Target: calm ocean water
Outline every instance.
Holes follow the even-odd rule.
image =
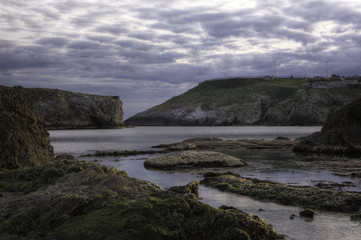
[[[144,150],[148,149],[152,146],[164,143],[169,143],[181,141],[189,138],[204,137],[215,137],[225,139],[273,139],[279,136],[288,137],[292,139],[299,137],[306,136],[316,131],[320,131],[320,127],[268,127],[258,126],[244,127],[239,127],[140,127],[121,129],[105,129],[83,130],[62,130],[50,131],[51,141],[55,149],[55,153],[66,153],[79,155],[96,151],[126,150]]]
[[[122,129],[76,130],[62,130],[50,131],[50,138],[56,154],[67,153],[77,156],[97,151],[132,150],[149,150],[152,146],[164,143],[178,142],[189,138],[202,137],[216,137],[224,139],[273,139],[279,136],[288,137],[292,139],[303,137],[320,130],[320,127],[255,127],[141,127]],[[318,211],[313,221],[306,221],[301,218],[290,220],[289,215],[294,214],[298,215],[301,208],[254,200],[250,198],[222,192],[201,186],[199,190],[201,201],[216,207],[223,205],[233,206],[249,213],[259,215],[273,225],[277,232],[288,236],[292,239],[311,239],[318,240],[329,239],[361,240],[361,223],[350,221],[350,215]],[[352,179],[333,175],[329,171],[309,169],[307,164],[303,167],[298,162],[308,163],[309,159],[303,159],[290,151],[276,150],[261,151],[257,150],[249,150],[238,156],[248,163],[249,167],[231,170],[243,176],[276,181],[296,185],[311,185],[318,181],[344,182]],[[129,176],[151,181],[165,188],[185,184],[194,180],[201,180],[203,172],[211,170],[173,171],[154,171],[146,170],[143,166],[144,160],[155,155],[144,155],[140,156],[96,158],[103,164],[127,171]],[[94,156],[80,159],[87,160],[94,160]],[[357,187],[361,187],[361,182],[354,182]],[[224,169],[211,169],[215,171],[224,171]],[[260,212],[260,208],[266,210]]]

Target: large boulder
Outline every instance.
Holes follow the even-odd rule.
[[[303,152],[323,152],[346,153],[361,153],[361,98],[344,107],[328,117],[320,132],[317,132],[307,137],[294,146],[294,151]]]
[[[53,148],[50,144],[49,138],[49,134],[43,126],[40,120],[30,104],[26,102],[23,93],[23,88],[19,87],[9,88],[0,86],[0,168],[15,168],[36,165],[53,160],[54,156],[53,152]]]

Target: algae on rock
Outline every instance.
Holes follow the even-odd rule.
[[[177,169],[190,168],[197,167],[195,168],[206,167],[242,167],[246,165],[241,159],[232,156],[217,152],[205,151],[183,151],[157,157],[149,159],[144,162],[144,166],[147,168],[166,169]]]
[[[331,211],[344,212],[358,212],[361,206],[361,193],[357,192],[348,192],[339,190],[321,189],[305,186],[290,186],[269,181],[265,181],[254,179],[243,178],[237,175],[230,173],[206,173],[201,183],[207,186],[219,189],[219,190],[231,192],[256,198],[262,200],[267,200],[287,205],[291,205],[307,207]]]
[[[158,186],[150,182],[128,177],[126,173],[118,170],[93,163],[80,162],[64,156],[53,162],[34,167],[22,169],[22,176],[33,176],[18,178],[19,170],[10,170],[0,173],[0,191],[4,192],[4,197],[0,199],[0,238],[27,239],[89,239],[93,240],[108,239],[195,239],[200,240],[219,239],[276,239],[277,235],[271,225],[258,217],[233,209],[216,209],[198,201],[196,196],[198,183],[194,182],[183,188],[171,189],[165,192]],[[55,169],[59,172],[50,181],[41,174],[47,169]],[[30,190],[25,192],[17,187],[23,185],[31,185]],[[7,177],[12,176],[10,185],[4,187]],[[38,183],[32,184],[37,178],[41,178]]]

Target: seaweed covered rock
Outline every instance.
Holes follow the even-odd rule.
[[[273,140],[253,139],[227,140],[223,140],[219,138],[195,138],[187,139],[181,142],[172,143],[168,144],[162,144],[151,147],[154,148],[164,148],[170,151],[194,150],[198,149],[207,150],[213,150],[218,151],[216,150],[233,149],[264,149],[273,148],[271,149],[278,148],[292,148],[295,142],[289,139],[282,137],[280,137]]]
[[[0,168],[15,168],[36,165],[53,160],[53,148],[50,144],[48,131],[46,131],[36,113],[30,104],[26,102],[23,92],[23,88],[19,87],[10,88],[0,86]]]
[[[52,162],[39,166],[0,172],[0,192],[4,192],[4,197],[0,198],[0,239],[90,239],[95,240],[100,239],[195,239],[199,240],[220,239],[276,239],[277,235],[270,224],[259,218],[235,209],[217,209],[198,201],[194,194],[199,183],[194,182],[183,188],[164,191],[158,186],[149,182],[128,177],[126,173],[118,170],[93,163],[88,163],[70,159],[70,157],[64,156]],[[42,172],[48,168],[56,169],[58,173],[51,181],[43,176]],[[69,173],[66,169],[77,167],[82,171]],[[190,194],[184,194],[183,190],[187,188]],[[27,186],[23,190],[18,186]]]
[[[157,157],[149,159],[144,162],[144,166],[148,168],[165,169],[177,169],[199,167],[242,167],[246,165],[241,159],[232,156],[217,152],[205,151],[184,151],[182,152],[178,152],[167,155]]]
[[[294,146],[293,150],[297,152],[319,152],[342,153],[361,153],[361,98],[347,105],[328,117],[320,132],[317,132],[305,138]]]
[[[262,200],[266,200],[283,204],[288,205],[300,206],[331,211],[344,212],[350,212],[357,213],[361,207],[361,193],[357,192],[350,192],[338,190],[326,189],[321,189],[305,186],[291,186],[284,184],[277,183],[265,180],[243,178],[238,175],[230,173],[206,173],[201,183],[201,184],[221,190],[252,197]]]

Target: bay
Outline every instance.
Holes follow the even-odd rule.
[[[320,130],[320,127],[269,127],[252,126],[248,127],[140,127],[121,129],[66,130],[50,131],[50,138],[56,154],[67,153],[75,155],[80,159],[89,161],[96,160],[105,165],[127,171],[129,176],[151,181],[166,189],[172,186],[183,185],[194,180],[201,180],[203,172],[210,171],[224,171],[225,169],[174,171],[162,171],[148,170],[143,167],[144,160],[157,155],[143,155],[124,157],[104,157],[100,158],[88,157],[78,157],[84,154],[91,154],[98,151],[135,150],[150,150],[152,146],[164,143],[178,142],[189,138],[204,137],[215,137],[225,139],[273,139],[280,136],[292,139],[303,137]],[[328,239],[361,239],[361,224],[357,222],[351,222],[349,214],[316,211],[316,215],[313,221],[306,221],[300,217],[290,220],[289,215],[294,214],[298,215],[301,207],[286,206],[268,202],[258,201],[248,197],[222,192],[218,190],[200,186],[199,190],[201,201],[216,207],[223,205],[229,205],[263,218],[273,225],[277,232],[288,236],[288,239],[313,239],[317,240]],[[356,190],[360,190],[361,181],[334,175],[327,170],[313,169],[306,163],[318,160],[296,155],[290,151],[276,150],[271,150],[266,151],[250,150],[242,153],[241,158],[249,164],[249,167],[231,170],[245,177],[251,177],[270,180],[295,185],[312,185],[319,181],[330,181],[334,182],[355,181]],[[231,151],[229,154],[238,154]]]

